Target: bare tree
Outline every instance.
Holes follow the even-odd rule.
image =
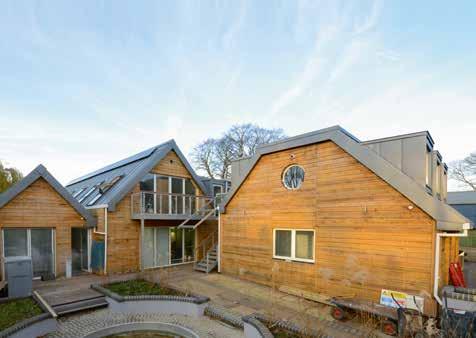
[[[17,169],[12,167],[8,168],[3,165],[1,161],[0,162],[0,193],[6,190],[11,186],[20,181],[23,177],[22,173]]]
[[[233,125],[229,130],[224,133],[222,137],[215,139],[211,138],[204,141],[195,147],[191,154],[192,160],[197,170],[202,170],[211,178],[231,179],[231,163],[233,159],[245,157],[254,155],[258,146],[281,139],[285,137],[284,133],[282,129],[267,129],[251,124]]]
[[[464,184],[465,186],[469,186],[471,189],[476,191],[476,152],[474,152],[462,160],[456,161],[450,164],[450,177],[459,182]]]

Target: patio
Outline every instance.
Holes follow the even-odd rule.
[[[108,276],[86,275],[77,276],[70,279],[60,279],[52,281],[34,283],[34,287],[50,305],[62,304],[96,297],[99,293],[89,288],[92,283],[100,284],[129,279],[142,278],[171,285],[181,290],[207,296],[211,299],[211,305],[225,310],[241,317],[257,312],[280,319],[295,322],[304,327],[320,328],[323,332],[334,337],[350,337],[357,336],[364,332],[368,333],[369,329],[355,322],[336,322],[330,317],[328,306],[274,290],[268,287],[245,281],[229,276],[216,273],[207,274],[194,271],[192,265],[183,265],[166,269],[152,270],[141,273],[134,273]],[[371,333],[376,336],[380,335],[377,330]]]

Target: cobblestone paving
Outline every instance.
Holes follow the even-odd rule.
[[[220,322],[207,317],[195,318],[182,315],[146,314],[130,314],[114,313],[107,309],[103,309],[92,312],[60,318],[58,322],[58,330],[54,333],[47,335],[46,338],[81,337],[96,331],[110,326],[129,323],[146,322],[159,322],[179,325],[190,329],[202,338],[219,338],[226,337],[235,338],[244,337],[243,331],[224,324]]]

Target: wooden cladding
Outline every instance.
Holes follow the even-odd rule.
[[[43,178],[39,178],[0,210],[0,228],[55,228],[56,272],[57,276],[65,275],[66,259],[71,256],[72,252],[71,243],[71,227],[81,227],[86,223],[72,206],[49,185]],[[0,245],[0,256],[2,249]]]
[[[323,143],[300,147],[262,156],[243,184],[229,203],[222,217],[221,250],[223,272],[238,275],[242,278],[269,285],[286,286],[331,296],[350,296],[379,302],[381,288],[404,291],[425,297],[425,311],[434,312],[434,302],[431,296],[434,258],[435,221],[392,187],[335,144],[329,141]],[[274,228],[315,229],[315,263],[290,262],[273,258],[273,232]],[[291,164],[299,164],[305,171],[305,179],[299,190],[287,190],[282,183],[282,171]]]

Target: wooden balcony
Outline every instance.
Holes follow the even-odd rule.
[[[169,193],[160,193],[141,191],[143,192],[135,193],[131,196],[131,217],[134,219],[171,219],[175,220],[194,219],[198,220],[214,208],[214,201],[211,197],[192,195]]]

